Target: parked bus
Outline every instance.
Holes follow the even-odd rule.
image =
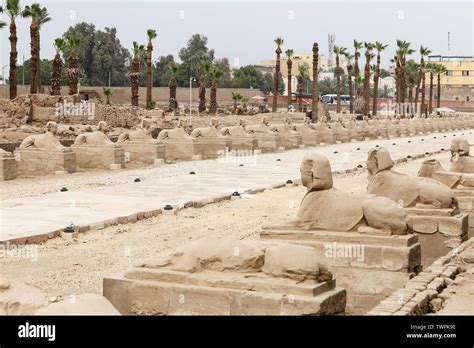
[[[335,94],[327,94],[320,97],[321,101],[327,104],[333,104],[333,105],[337,104],[337,95]],[[340,101],[341,105],[349,105],[350,103],[350,97],[347,95],[341,95],[340,97]]]

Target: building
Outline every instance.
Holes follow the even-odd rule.
[[[446,74],[441,76],[441,92],[442,100],[465,101],[472,101],[474,96],[474,56],[448,56],[434,55],[428,57],[428,62],[437,63],[445,66],[447,70]],[[425,77],[426,85],[430,84],[429,74]],[[437,97],[437,87],[435,87],[433,92],[435,100]],[[434,80],[434,84],[437,85],[437,78],[435,75]]]

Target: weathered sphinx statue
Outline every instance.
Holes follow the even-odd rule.
[[[46,124],[45,133],[37,135],[31,135],[24,139],[20,145],[20,149],[32,148],[41,149],[46,149],[64,151],[69,150],[61,144],[57,136],[58,126],[56,122],[50,121]]]
[[[351,115],[349,121],[345,121],[344,120],[343,125],[348,131],[349,129],[350,138],[356,140],[363,140],[363,137],[362,130],[357,124],[355,115]]]
[[[336,141],[347,142],[349,142],[351,138],[350,131],[344,127],[342,120],[342,117],[338,117],[338,120],[329,124],[330,129],[334,131]]]
[[[291,129],[296,132],[302,136],[302,143],[305,145],[311,146],[315,146],[319,144],[320,140],[318,134],[318,132],[312,128],[311,127],[311,119],[307,117],[305,119],[303,123],[297,123],[291,124]]]
[[[92,132],[88,132],[78,135],[73,145],[83,145],[114,146],[118,146],[117,144],[113,143],[107,135],[110,129],[105,121],[100,121],[97,126],[97,130]]]
[[[319,140],[320,138],[322,143],[330,144],[334,144],[336,140],[335,139],[335,135],[333,130],[329,128],[328,124],[327,123],[327,117],[325,116],[321,116],[316,123],[312,124],[311,125],[311,129],[312,128],[318,132]]]
[[[292,129],[291,124],[291,120],[288,116],[287,118],[285,118],[283,123],[279,124],[274,124],[269,127],[271,131],[279,135],[282,146],[286,148],[286,149],[297,148],[302,144],[302,136],[297,132]]]
[[[261,123],[249,125],[245,126],[245,130],[256,138],[257,142],[258,149],[264,152],[271,152],[277,150],[280,146],[280,136],[274,132],[271,131],[269,127],[270,126],[269,122],[268,117],[264,116],[263,115]]]
[[[450,170],[454,172],[467,173],[474,173],[474,157],[469,155],[470,149],[469,144],[466,139],[454,139],[451,143],[451,166]]]
[[[285,229],[343,231],[375,232],[382,231],[400,235],[406,234],[409,229],[406,219],[406,213],[393,200],[383,197],[377,197],[367,194],[357,194],[345,192],[334,188],[331,167],[327,158],[317,154],[310,154],[304,158],[300,168],[302,183],[308,190],[303,199],[296,219],[281,226],[269,227],[274,230]]]
[[[194,148],[195,154],[200,155],[205,159],[217,158],[219,154],[224,152],[226,148],[227,143],[225,138],[220,134],[218,129],[219,125],[219,122],[217,118],[212,118],[210,126],[208,127],[195,128],[191,133],[191,137],[194,143]]]
[[[427,178],[431,178],[435,180],[439,181],[443,183],[450,188],[455,189],[464,187],[465,188],[474,189],[474,176],[473,174],[449,171],[444,168],[438,160],[434,159],[430,159],[423,162],[421,167],[418,173],[418,176]]]
[[[393,171],[393,162],[388,151],[384,148],[378,148],[369,151],[367,163],[369,182],[367,189],[367,193],[373,194],[383,197],[387,197],[395,201],[400,203],[405,207],[414,207],[420,204],[437,208],[458,208],[458,202],[452,190],[440,183],[434,180],[411,176]]]
[[[146,119],[142,119],[140,124],[138,128],[132,131],[121,133],[117,141],[118,143],[122,143],[126,141],[149,142],[157,142],[152,136],[153,131],[156,127],[152,121]]]
[[[220,131],[222,136],[226,137],[227,141],[227,146],[233,151],[252,151],[256,148],[258,143],[256,138],[254,134],[249,134],[246,130],[246,123],[244,119],[239,119],[239,123],[235,126],[223,127]]]
[[[185,120],[181,118],[178,122],[176,127],[171,129],[164,129],[158,134],[157,138],[159,142],[165,144],[165,161],[168,163],[172,163],[176,161],[185,160],[190,160],[194,158],[194,145],[193,140],[188,133],[184,130],[185,124]]]

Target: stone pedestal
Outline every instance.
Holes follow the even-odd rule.
[[[336,281],[330,272],[313,278],[314,271],[307,271],[320,264],[313,249],[273,243],[263,252],[237,247],[233,248],[232,255],[215,254],[205,249],[210,245],[202,243],[197,251],[199,267],[194,261],[195,257],[182,252],[173,258],[178,260],[181,256],[184,263],[173,264],[173,259],[168,262],[149,263],[145,262],[123,273],[103,279],[103,294],[122,314],[147,315],[324,315],[343,314],[346,306],[346,291],[336,286]],[[263,242],[251,241],[255,246]],[[295,259],[294,255],[299,255],[301,259]]]
[[[226,140],[221,137],[202,137],[198,138],[193,138],[194,153],[201,156],[202,159],[214,159],[219,157],[219,156],[224,154],[226,147]]]
[[[18,149],[15,153],[15,157],[17,160],[17,173],[19,177],[27,177],[61,173],[75,173],[77,166],[77,159],[76,155],[72,150],[67,148],[63,150],[42,149],[32,148],[26,148],[22,149]]]
[[[453,249],[459,246],[463,241],[467,240],[468,232],[468,213],[455,214],[454,209],[437,209],[415,208],[404,208],[412,222],[414,232],[418,235],[422,252],[422,263],[424,267],[428,266],[436,259],[446,254]]]
[[[124,155],[124,149],[120,146],[112,146],[80,145],[72,145],[71,147],[76,155],[77,171],[85,171],[93,169],[103,169],[112,170],[124,168],[125,164]]]
[[[280,145],[280,146],[285,148],[286,149],[298,149],[302,143],[302,137],[300,134],[287,132],[289,133],[279,133]]]
[[[417,235],[412,234],[395,236],[379,234],[364,234],[356,232],[320,231],[278,230],[270,228],[264,228],[260,234],[261,239],[269,241],[281,241],[315,247],[322,258],[321,262],[327,265],[337,280],[339,285],[347,290],[347,303],[346,312],[350,314],[363,314],[373,308],[383,299],[399,288],[414,274],[418,273],[421,269],[421,250]]]
[[[181,161],[192,160],[195,154],[194,151],[194,144],[192,139],[189,137],[187,138],[173,138],[161,140],[161,142],[164,146],[165,150],[165,163],[172,163]]]
[[[12,153],[0,150],[0,181],[9,180],[13,180],[13,179],[17,178],[17,163],[13,154]]]
[[[163,144],[153,143],[149,142],[131,141],[126,141],[119,144],[124,149],[125,165],[128,167],[143,166],[156,164],[158,162],[156,160],[164,159],[165,155],[165,148]]]
[[[226,145],[230,151],[247,151],[254,152],[252,151],[258,148],[258,142],[256,137],[251,136],[245,137],[235,136],[227,135],[229,136],[224,136],[226,140]]]
[[[269,152],[274,152],[278,150],[280,146],[280,139],[279,135],[270,133],[254,133],[257,141],[257,149],[261,150],[261,151],[266,153]]]

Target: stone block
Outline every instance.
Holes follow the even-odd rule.
[[[84,145],[72,145],[71,148],[74,152],[76,156],[77,170],[85,171],[93,169],[99,169],[114,170],[122,168],[125,166],[124,150],[121,146],[106,146]]]
[[[2,151],[0,148],[0,181],[11,180],[16,179],[17,177],[17,163],[13,154],[9,153],[10,152]]]
[[[18,149],[15,154],[15,158],[17,159],[17,174],[21,177],[27,177],[54,174],[58,171],[61,171],[69,173],[74,173],[76,170],[76,156],[74,152],[69,149],[65,149],[64,151],[58,150],[48,150],[32,148],[27,148],[23,149]]]

